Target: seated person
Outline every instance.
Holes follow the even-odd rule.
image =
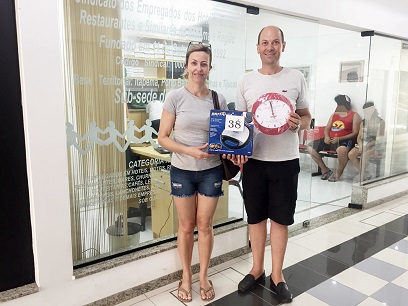
[[[368,102],[363,105],[364,119],[360,125],[359,133],[357,139],[357,143],[353,149],[348,153],[348,157],[354,166],[360,173],[356,178],[358,181],[360,178],[360,174],[362,174],[361,178],[363,181],[371,179],[371,175],[367,171],[367,167],[369,159],[375,154],[377,150],[376,145],[376,139],[380,136],[384,136],[385,128],[385,122],[379,115],[375,107],[373,102]],[[361,173],[360,170],[360,159],[362,159],[361,162]]]
[[[152,120],[150,121],[156,120],[161,118],[163,107],[164,102],[157,100],[152,100],[151,102],[150,100],[146,106],[146,112],[148,115],[148,119]]]
[[[354,147],[361,120],[359,114],[351,110],[351,99],[346,95],[337,95],[334,99],[337,104],[337,108],[328,121],[324,131],[324,138],[319,139],[314,141],[308,149],[309,152],[314,160],[322,171],[321,180],[328,180],[331,182],[335,182],[339,180],[348,162],[348,152]],[[338,158],[338,166],[335,173],[325,165],[321,155],[318,153],[323,150],[327,150],[336,151]]]
[[[159,100],[151,100],[146,106],[146,112],[151,123],[152,128],[157,132],[158,132],[160,124],[160,119],[162,114],[163,108],[163,102]],[[152,139],[157,139],[157,134],[152,134]]]

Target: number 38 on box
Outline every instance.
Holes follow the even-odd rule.
[[[235,111],[231,110],[211,110],[210,115],[209,138],[209,145],[208,152],[216,154],[231,154],[252,156],[253,140],[253,132],[252,113],[248,112]]]

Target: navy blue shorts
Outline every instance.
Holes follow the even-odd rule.
[[[314,140],[311,146],[318,152],[322,151],[323,150],[336,151],[338,147],[343,146],[347,147],[348,151],[349,151],[354,147],[356,142],[354,140],[350,139],[346,140],[342,140],[337,144],[327,144],[324,142],[324,138]]]
[[[171,166],[170,172],[171,188],[171,195],[177,197],[192,197],[197,193],[204,196],[209,197],[218,197],[223,195],[222,186],[222,182],[223,170],[221,165],[214,168],[198,171],[194,171],[184,170]]]
[[[243,173],[243,186],[244,200],[248,224],[256,224],[268,218],[282,225],[290,225],[294,223],[294,216],[297,198],[298,176],[300,170],[299,159],[277,162],[269,162],[250,159],[244,164]]]

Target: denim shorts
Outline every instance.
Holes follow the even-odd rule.
[[[204,196],[209,197],[218,197],[223,195],[222,186],[222,179],[223,171],[222,166],[218,166],[210,169],[198,171],[194,171],[184,170],[171,166],[170,174],[171,186],[171,195],[177,197],[192,197],[197,193]]]

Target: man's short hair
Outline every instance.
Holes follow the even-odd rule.
[[[278,27],[277,27],[279,30],[281,35],[282,41],[282,42],[286,41],[284,39],[284,34],[282,30]],[[260,36],[262,32],[266,27],[262,28],[258,35],[258,43],[257,43],[259,46],[260,42]]]

